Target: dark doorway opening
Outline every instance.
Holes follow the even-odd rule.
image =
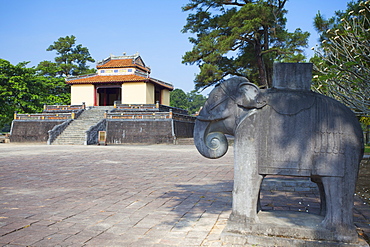
[[[161,94],[161,90],[160,89],[156,87],[155,90],[155,98],[154,103],[156,104],[158,101],[160,105],[161,104],[162,104]]]
[[[121,87],[117,88],[119,87],[99,87],[98,89],[97,87],[98,100],[99,98],[98,105],[101,106],[110,106],[114,105],[114,101],[121,101]]]

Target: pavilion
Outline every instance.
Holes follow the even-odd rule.
[[[147,67],[138,53],[134,55],[115,56],[111,55],[107,58],[97,63],[97,73],[67,78],[66,83],[71,85],[71,105],[77,105],[85,102],[86,106],[110,106],[116,103],[125,104],[153,104],[158,103],[164,105],[170,105],[170,92],[174,89],[172,84],[150,77],[151,69]]]

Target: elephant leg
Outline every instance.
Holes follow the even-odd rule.
[[[315,183],[318,187],[320,198],[320,215],[325,216],[326,214],[326,198],[324,188],[322,181],[320,177],[311,177],[311,181]]]
[[[339,177],[321,177],[322,183],[324,188],[326,201],[326,214],[324,219],[321,224],[325,228],[335,232],[339,240],[344,241],[353,241],[357,236],[353,223],[353,193],[351,184],[347,184],[345,178]]]
[[[242,219],[246,223],[253,223],[258,222],[257,212],[260,208],[259,203],[259,198],[260,188],[263,178],[264,177],[260,175],[256,174],[253,176],[251,176],[244,180],[235,180],[233,194],[233,207],[232,218],[236,219],[237,218]]]
[[[258,194],[257,209],[257,213],[261,211],[262,211],[262,206],[260,197],[260,193],[261,187],[263,180],[264,179],[266,175],[264,175],[263,174],[262,179],[260,183],[260,187],[259,185],[260,188]]]
[[[258,194],[257,209],[257,213],[262,210],[262,208],[260,196],[260,190]]]

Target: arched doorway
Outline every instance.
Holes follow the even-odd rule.
[[[121,97],[122,93],[121,94],[122,89],[121,86],[99,86],[96,88],[97,100],[96,102],[98,106],[109,106],[114,105],[114,102],[117,101],[121,101]]]

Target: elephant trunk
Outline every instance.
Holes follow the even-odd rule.
[[[227,152],[228,148],[228,143],[227,139],[223,133],[216,131],[212,131],[212,122],[196,120],[194,128],[194,143],[200,153],[204,156],[208,158],[214,159],[222,157]]]

